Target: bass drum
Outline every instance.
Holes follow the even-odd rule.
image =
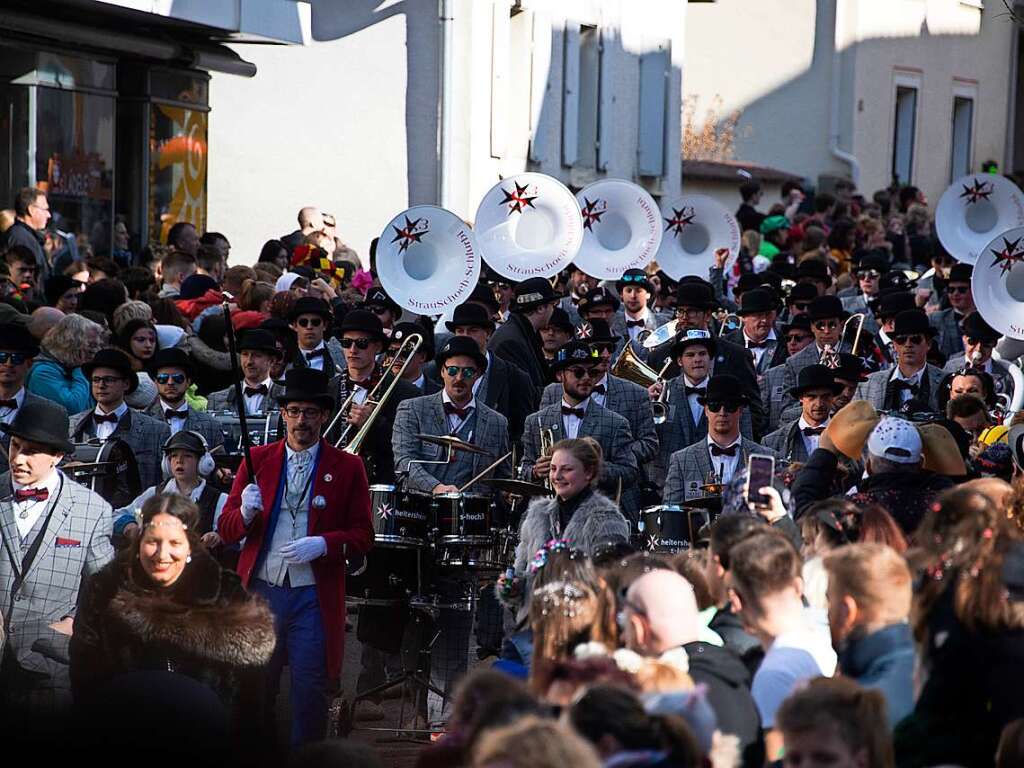
[[[346,601],[356,605],[383,606],[403,605],[413,595],[420,594],[424,583],[421,549],[401,549],[380,547],[373,549],[364,556],[349,560],[347,564],[346,589]]]
[[[115,438],[101,442],[97,441],[75,444],[75,451],[66,457],[59,468],[74,481],[89,488],[106,500],[115,509],[128,506],[138,497],[142,490],[137,461],[130,447],[124,441]]]
[[[688,509],[678,505],[665,504],[643,509],[638,527],[641,535],[642,548],[648,551],[669,554],[690,548],[695,543],[699,529],[707,521],[703,510]]]

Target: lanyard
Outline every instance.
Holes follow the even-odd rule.
[[[282,498],[293,521],[297,518],[297,508],[293,508],[288,501],[288,461],[286,456],[286,465],[284,475],[284,486]],[[301,507],[303,500],[307,498],[316,471],[315,460],[312,460],[312,465],[301,494],[299,498],[298,507]]]

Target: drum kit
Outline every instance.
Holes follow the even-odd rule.
[[[116,437],[103,441],[96,439],[74,445],[74,451],[65,457],[59,468],[69,477],[95,492],[107,501],[115,509],[127,506],[141,493],[141,483],[137,461],[129,445]]]
[[[721,513],[723,485],[714,477],[709,476],[708,481],[699,487],[705,495],[687,500],[681,504],[662,504],[643,509],[637,525],[638,531],[637,549],[662,554],[670,554],[706,545],[709,538],[710,527]]]
[[[223,448],[211,452],[218,467],[226,467],[235,472],[243,460],[244,456],[241,421],[237,413],[232,411],[222,411],[209,414],[216,418],[222,429],[224,436]],[[272,411],[263,413],[248,415],[245,420],[250,446],[268,445],[283,437],[278,411]]]

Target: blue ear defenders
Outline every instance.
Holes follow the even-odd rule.
[[[204,451],[198,462],[197,470],[200,476],[204,478],[208,477],[214,471],[216,467],[215,461],[210,452],[206,439],[198,432],[191,430],[187,430],[186,433],[193,436],[198,439],[202,446]],[[170,445],[180,433],[178,433],[169,437],[163,446],[163,458],[161,464],[162,471],[165,477],[170,477],[171,471],[169,456]]]

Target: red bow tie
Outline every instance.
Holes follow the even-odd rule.
[[[716,444],[712,443],[710,447],[711,456],[727,456],[732,457],[736,455],[739,445],[735,444],[726,448],[721,448]]]
[[[0,400],[0,409],[11,409],[13,410],[18,408],[17,400],[12,398],[8,400]]]
[[[817,428],[809,427],[802,428],[802,433],[806,436],[819,436],[825,431],[826,427],[822,426]]]
[[[455,404],[448,402],[444,402],[444,410],[447,415],[457,415],[460,419],[465,420],[471,409],[470,405],[464,408],[458,408]]]
[[[592,391],[599,394],[604,395],[606,394],[606,386],[603,384],[597,384],[593,386]]]
[[[14,497],[17,502],[34,501],[46,501],[50,492],[45,488],[31,488],[29,489],[22,489],[14,491]]]
[[[106,422],[116,424],[118,423],[119,419],[116,413],[102,414],[93,412],[93,418],[96,423],[101,423]]]
[[[365,379],[357,381],[354,380],[351,382],[354,387],[359,387],[369,391],[375,386],[378,380],[374,377],[370,377]]]
[[[585,415],[585,410],[581,408],[575,408],[563,405],[561,409],[563,416],[574,416],[582,421]]]

